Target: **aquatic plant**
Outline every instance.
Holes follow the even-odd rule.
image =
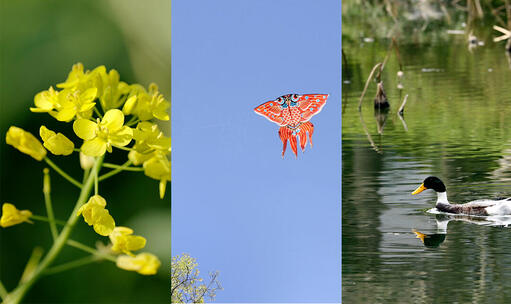
[[[171,141],[158,127],[157,120],[170,120],[167,110],[170,104],[159,91],[155,84],[151,84],[148,90],[138,84],[128,84],[120,80],[119,73],[113,69],[107,72],[104,65],[91,70],[84,70],[83,64],[76,63],[65,81],[37,94],[34,99],[35,106],[29,109],[35,113],[45,113],[62,123],[62,132],[66,126],[74,131],[75,138],[69,138],[62,133],[51,130],[44,125],[38,130],[42,142],[34,135],[16,126],[10,127],[6,135],[6,143],[39,162],[43,161],[71,184],[80,189],[80,193],[72,211],[66,221],[56,219],[52,208],[50,173],[48,168],[43,168],[43,193],[47,216],[33,214],[30,210],[17,210],[31,207],[23,203],[21,195],[16,204],[3,203],[0,226],[5,228],[35,221],[42,221],[48,223],[53,241],[44,258],[40,247],[35,248],[18,285],[9,292],[0,281],[0,296],[5,303],[19,303],[32,286],[42,277],[103,260],[111,261],[124,270],[135,271],[143,275],[155,275],[161,264],[156,256],[147,252],[133,253],[145,247],[146,239],[135,234],[131,228],[119,226],[114,219],[117,207],[109,206],[99,183],[123,171],[137,171],[159,181],[159,196],[163,199],[167,183],[171,178],[171,165],[170,161]],[[101,244],[94,248],[70,238],[74,227],[81,218],[101,237],[109,237],[110,243],[107,247]],[[63,158],[75,154],[83,171],[83,178],[80,182],[62,169],[49,157],[53,155]],[[85,257],[59,265],[54,265],[55,260],[66,246],[74,247],[88,253]],[[124,153],[128,151],[125,164],[108,163],[104,161],[111,154]],[[99,175],[103,168],[110,168],[109,172]],[[11,246],[1,250],[16,250]]]

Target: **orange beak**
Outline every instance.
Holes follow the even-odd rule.
[[[428,236],[427,235],[417,231],[415,229],[411,230],[416,234],[416,238],[419,238],[422,242],[423,244],[424,242],[424,238]]]
[[[412,195],[415,195],[422,192],[423,191],[427,189],[424,185],[425,184],[421,184],[416,190],[412,192]]]

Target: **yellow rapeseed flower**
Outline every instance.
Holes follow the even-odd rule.
[[[36,137],[22,129],[11,125],[6,135],[6,143],[14,147],[23,153],[27,154],[40,162],[46,155],[46,151],[43,146]]]
[[[28,210],[19,210],[12,204],[8,203],[4,203],[2,207],[2,215],[0,219],[0,226],[4,228],[15,225],[25,222],[32,223],[29,219],[32,214],[32,212]]]
[[[44,125],[40,127],[40,137],[43,139],[44,145],[50,152],[56,155],[69,155],[73,153],[74,147],[74,143],[61,133],[55,133],[54,131],[47,129]]]
[[[148,121],[144,121],[139,123],[133,131],[133,137],[136,142],[133,148],[138,152],[144,154],[151,150],[158,150],[164,152],[166,154],[171,152],[171,138],[164,136],[162,131],[159,129],[157,124],[154,124]]]
[[[106,203],[105,199],[99,195],[93,195],[87,203],[80,207],[76,216],[80,216],[82,214],[85,221],[89,226],[93,226],[94,230],[99,234],[103,236],[107,236],[112,233],[115,227],[115,221],[109,213],[107,209],[105,209]]]
[[[171,163],[166,156],[162,153],[155,153],[155,155],[150,159],[144,162],[143,165],[145,175],[146,175],[152,178],[160,181],[159,190],[160,194],[160,198],[163,199],[164,195],[165,195],[166,183],[171,180]]]
[[[51,111],[50,114],[58,120],[61,121],[68,122],[72,120],[75,116],[79,118],[86,119],[90,118],[96,103],[94,101],[97,95],[97,88],[93,87],[94,88],[89,88],[83,91],[79,90],[67,89],[59,92],[58,102],[55,106],[55,111]]]
[[[141,165],[146,161],[150,159],[156,155],[156,152],[146,153],[147,154],[140,153],[134,150],[133,150],[128,153],[128,159],[132,161],[134,165],[139,166],[137,165]]]
[[[86,77],[86,73],[84,73],[84,67],[82,63],[77,63],[72,66],[72,69],[67,78],[65,82],[57,84],[58,89],[59,88],[69,88],[76,87],[79,83],[82,80]]]
[[[140,120],[149,120],[153,118],[156,118],[160,120],[167,120],[171,119],[167,111],[171,104],[165,99],[161,93],[159,93],[157,85],[153,83],[149,87],[149,93],[141,85],[132,85],[130,95],[123,108],[123,112],[126,114],[132,114],[138,116]]]
[[[101,105],[104,111],[111,109],[119,108],[124,102],[126,98],[121,98],[129,92],[129,87],[124,81],[120,81],[120,77],[118,72],[114,69],[111,69],[108,74],[103,70],[98,73],[101,81],[101,85],[98,85],[101,89],[98,95],[101,103]]]
[[[154,255],[150,253],[141,253],[133,257],[134,256],[123,255],[118,257],[116,265],[120,268],[125,270],[134,271],[144,275],[152,275],[156,274],[159,267],[160,267],[161,263],[158,258]]]
[[[73,65],[72,70],[68,75],[68,77],[65,82],[56,85],[58,88],[83,91],[94,87],[101,91],[102,87],[101,74],[105,74],[106,70],[105,66],[97,66],[94,70],[90,71],[84,71],[84,67],[82,63],[78,63]]]
[[[113,245],[112,247],[112,251],[118,253],[122,253],[134,256],[131,251],[135,251],[141,249],[145,247],[146,241],[145,237],[133,235],[133,230],[127,227],[120,226],[115,228],[109,237]]]
[[[53,87],[50,87],[49,90],[43,91],[35,95],[34,100],[35,108],[30,107],[30,111],[35,112],[49,112],[55,109],[59,103],[58,99],[59,97],[59,92],[54,90]]]
[[[86,119],[77,119],[73,125],[73,129],[77,135],[79,137],[85,141],[81,148],[81,151],[88,156],[99,156],[104,155],[105,151],[112,152],[112,146],[117,146],[122,147],[128,145],[133,136],[133,130],[127,126],[123,126],[124,122],[124,115],[119,109],[111,109],[105,113],[104,117],[100,122],[96,123]]]

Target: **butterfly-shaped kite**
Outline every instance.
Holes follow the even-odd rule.
[[[288,139],[295,155],[297,158],[297,136],[299,137],[301,149],[304,151],[307,140],[307,131],[311,146],[312,148],[312,136],[314,129],[313,124],[309,121],[312,116],[320,112],[327,100],[329,94],[307,94],[303,95],[295,94],[288,94],[262,104],[254,109],[256,113],[265,117],[271,121],[281,126],[279,130],[279,136],[283,143],[282,157],[284,157]]]

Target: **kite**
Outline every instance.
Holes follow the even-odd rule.
[[[289,140],[291,148],[297,158],[297,136],[299,139],[301,148],[303,153],[307,142],[307,134],[312,148],[312,136],[314,129],[314,125],[309,121],[311,117],[320,112],[324,106],[329,95],[327,94],[306,94],[302,95],[296,94],[288,94],[277,98],[277,99],[263,103],[254,109],[257,114],[261,115],[280,126],[279,132],[279,136],[283,143],[282,157],[284,157],[287,145],[287,141]]]

